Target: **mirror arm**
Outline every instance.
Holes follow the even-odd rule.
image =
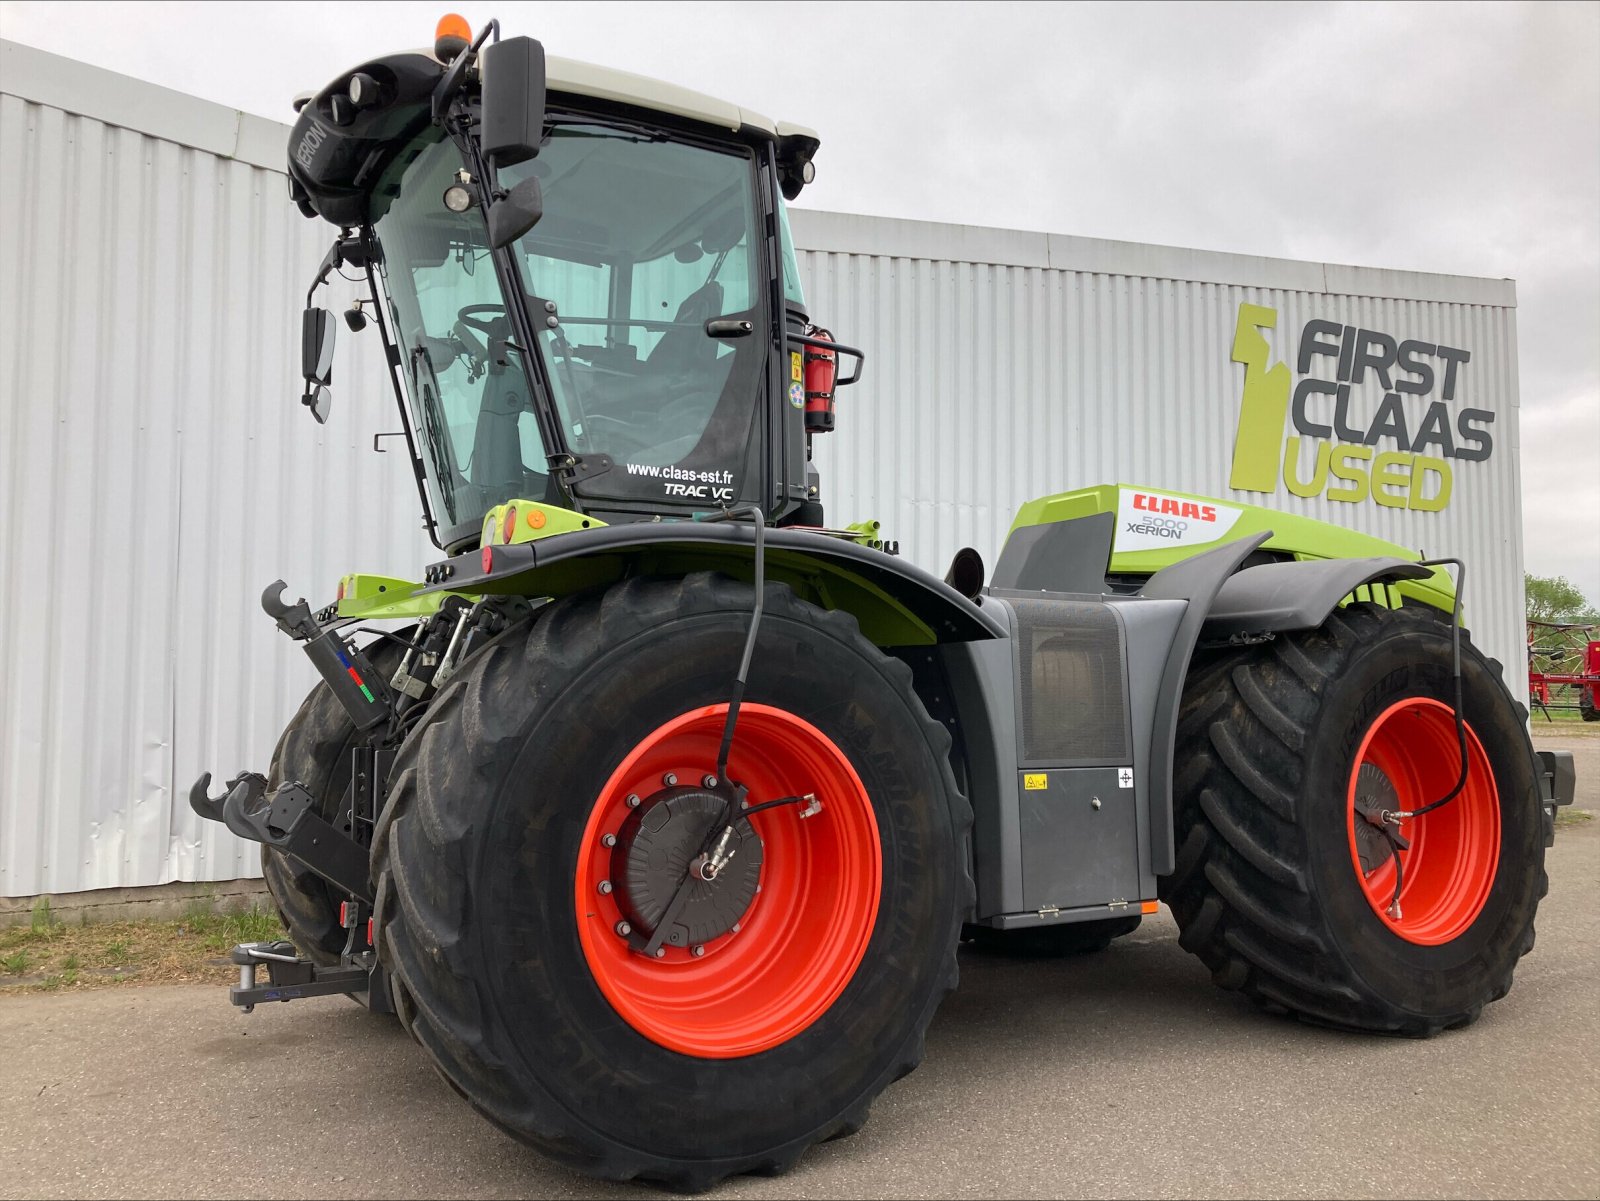
[[[342,260],[340,244],[342,239],[336,238],[323,259],[306,295],[306,307],[310,308],[317,289],[325,283],[331,271],[341,265]]]
[[[457,55],[434,90],[432,98],[432,119],[436,125],[441,121],[450,101],[463,84],[467,67],[487,38],[492,34],[495,41],[499,42],[499,25],[497,19],[490,19],[474,41]]]

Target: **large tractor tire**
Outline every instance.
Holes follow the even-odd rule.
[[[735,1172],[785,1170],[812,1143],[859,1129],[876,1094],[917,1065],[933,1011],[955,983],[959,923],[973,896],[966,851],[972,815],[950,772],[948,734],[915,696],[910,669],[864,640],[851,616],[810,606],[781,585],[770,585],[727,774],[758,804],[813,792],[822,805],[781,804],[741,823],[734,856],[712,882],[694,881],[658,957],[640,953],[721,815],[712,772],[755,595],[750,586],[704,572],[679,580],[630,580],[601,593],[556,601],[487,648],[439,696],[398,755],[375,845],[378,954],[390,973],[398,1013],[457,1091],[498,1126],[568,1166],[609,1179],[647,1178],[695,1192]]]
[[[1462,671],[1471,770],[1463,791],[1445,806],[1401,823],[1399,916],[1392,909],[1397,873],[1391,841],[1363,812],[1418,809],[1447,795],[1461,774],[1455,725],[1450,626],[1421,611],[1356,604],[1336,611],[1321,629],[1214,656],[1193,668],[1181,709],[1175,778],[1177,865],[1160,890],[1180,925],[1180,944],[1206,962],[1218,984],[1318,1024],[1419,1037],[1467,1024],[1510,989],[1516,962],[1533,946],[1535,908],[1547,889],[1543,861],[1548,829],[1523,710],[1506,691],[1498,664],[1485,658],[1462,636]]]
[[[328,686],[320,682],[308,695],[280,737],[269,768],[268,790],[289,779],[304,784],[316,800],[318,814],[330,822],[334,821],[349,782],[350,764],[345,752],[361,737]],[[339,903],[346,897],[309,868],[271,847],[261,847],[263,875],[283,923],[297,947],[305,956],[324,966],[337,963],[348,933],[339,923]],[[392,675],[404,653],[403,647],[387,638],[363,648],[370,661],[385,677]]]

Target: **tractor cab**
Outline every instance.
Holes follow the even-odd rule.
[[[832,425],[830,380],[807,413],[804,358],[858,351],[830,346],[809,326],[784,205],[811,177],[816,135],[691,92],[616,71],[551,58],[531,38],[500,39],[493,23],[475,42],[447,18],[433,49],[380,58],[343,75],[305,102],[290,140],[291,192],[306,214],[323,216],[343,229],[317,282],[339,265],[365,267],[435,542],[453,552],[474,546],[490,509],[519,498],[593,515],[608,523],[682,518],[753,503],[776,524],[822,523],[808,439]],[[313,310],[306,323],[308,402],[323,416],[332,321]]]

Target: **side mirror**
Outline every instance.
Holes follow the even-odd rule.
[[[302,375],[307,385],[327,385],[331,383],[331,371],[336,328],[334,316],[328,309],[308,306],[303,314],[302,329]]]
[[[503,248],[532,229],[542,216],[542,192],[538,178],[531,175],[512,187],[509,192],[492,203],[488,213],[488,229],[490,243],[493,249]]]
[[[542,143],[546,96],[545,50],[539,41],[525,37],[506,38],[483,47],[478,54],[478,67],[482,83],[481,103],[482,125],[481,142],[484,155],[499,169],[535,158]]]
[[[318,384],[312,386],[301,401],[310,408],[313,418],[320,424],[326,424],[331,408],[331,391],[325,386]]]

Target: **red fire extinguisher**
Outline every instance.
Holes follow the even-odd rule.
[[[836,354],[832,351],[808,346],[804,353],[805,428],[808,433],[831,432],[835,426],[834,399],[837,370]],[[835,340],[828,330],[813,326],[806,326],[806,335],[817,340],[831,342]]]

